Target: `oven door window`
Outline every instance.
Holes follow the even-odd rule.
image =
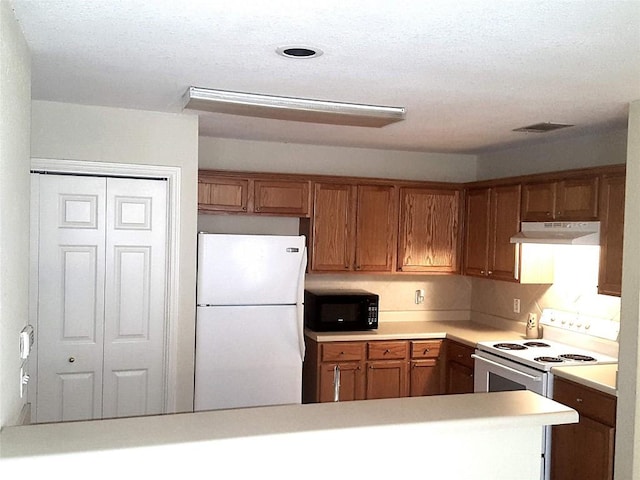
[[[513,391],[518,390],[525,390],[528,388],[524,385],[519,383],[503,377],[495,373],[489,372],[488,377],[489,392]]]

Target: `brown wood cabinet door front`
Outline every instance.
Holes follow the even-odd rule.
[[[311,265],[312,271],[348,271],[353,269],[354,237],[354,198],[351,185],[341,184],[316,184],[314,192],[313,245]]]
[[[365,380],[363,369],[361,363],[341,363],[337,364],[322,364],[320,370],[320,387],[319,402],[331,402],[335,401],[336,384],[337,384],[338,395],[339,401],[346,401],[361,400],[365,399]]]
[[[392,268],[395,232],[397,223],[396,209],[395,188],[391,186],[376,186],[358,185],[357,190],[357,222],[355,256],[355,270],[364,271],[391,272]]]
[[[469,367],[456,362],[449,361],[447,365],[447,394],[454,394],[473,393],[474,389],[473,369]]]
[[[309,182],[285,181],[276,181],[256,180],[254,183],[254,209],[256,213],[267,213],[285,215],[287,214],[301,217],[305,217],[309,215]]]
[[[600,262],[598,292],[600,294],[620,296],[621,292],[623,241],[625,191],[625,176],[620,174],[615,176],[606,176],[602,179],[601,186],[600,205],[601,239]]]
[[[524,184],[522,192],[522,221],[546,221],[553,220],[556,207],[556,182],[545,182],[543,183]]]
[[[249,181],[244,179],[235,179],[219,177],[200,177],[198,183],[198,208],[201,210],[236,212],[247,212]]]
[[[408,379],[408,363],[405,361],[376,361],[367,363],[366,382],[366,399],[396,398],[405,397],[408,395],[407,383]]]
[[[491,192],[491,219],[490,244],[488,272],[489,277],[501,280],[516,281],[516,244],[510,243],[510,238],[520,231],[520,209],[521,189],[520,185],[494,187]]]
[[[486,276],[488,269],[489,241],[490,225],[490,189],[486,189],[468,190],[466,197],[466,233],[465,250],[464,273],[467,275],[478,276]]]
[[[615,429],[590,419],[581,415],[579,424],[556,426],[552,427],[551,480],[613,480],[614,447]]]
[[[441,380],[441,371],[440,362],[436,359],[428,359],[426,360],[412,361],[410,368],[410,396],[416,396],[437,395],[442,393]]]
[[[598,177],[591,177],[587,178],[573,179],[564,180],[558,183],[556,194],[556,207],[555,220],[568,221],[584,221],[597,220],[598,216],[598,187],[599,181]]]
[[[400,195],[400,219],[398,257],[398,270],[405,272],[456,272],[459,268],[458,256],[459,214],[460,192],[451,190],[441,190],[410,188],[402,188]]]

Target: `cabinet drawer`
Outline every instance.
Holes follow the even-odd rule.
[[[408,342],[402,341],[383,341],[379,342],[368,342],[368,359],[373,360],[401,359],[405,359],[407,356],[408,346]]]
[[[321,362],[327,362],[358,361],[364,359],[364,343],[337,342],[335,343],[322,344]]]
[[[613,427],[615,426],[616,406],[616,398],[612,396],[575,383],[558,378],[555,378],[553,399],[558,402],[566,405],[577,410],[579,414],[601,422]]]
[[[474,352],[474,349],[465,345],[456,342],[450,341],[447,346],[447,355],[449,361],[454,361],[458,363],[466,366],[472,369],[474,368],[474,362],[471,356]]]
[[[442,342],[440,339],[435,341],[411,341],[411,358],[415,359],[424,358],[436,358],[439,356]]]

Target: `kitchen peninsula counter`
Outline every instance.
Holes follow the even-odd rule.
[[[600,365],[591,365],[560,367],[553,367],[551,371],[555,376],[563,378],[594,389],[613,396],[617,396],[617,378],[618,364],[604,364]]]
[[[0,469],[8,474],[27,470],[33,476],[64,470],[66,478],[81,478],[99,465],[100,474],[153,475],[183,475],[187,472],[208,471],[240,478],[271,473],[287,479],[298,478],[303,470],[313,478],[325,478],[329,475],[387,478],[392,474],[408,476],[427,465],[431,476],[441,478],[512,479],[515,470],[520,478],[534,480],[539,477],[542,425],[577,423],[578,416],[575,410],[528,391],[408,398],[333,403],[263,407],[196,413],[4,428],[0,433]],[[310,457],[310,451],[327,455]],[[465,461],[455,460],[462,454]],[[349,452],[346,456],[335,452]]]
[[[430,339],[441,339],[448,338],[475,348],[479,341],[497,341],[520,340],[524,338],[523,333],[488,326],[477,322],[467,321],[391,321],[380,323],[377,330],[354,332],[316,332],[306,329],[304,334],[317,342],[352,341],[397,340]]]

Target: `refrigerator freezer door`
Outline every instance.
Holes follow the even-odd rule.
[[[299,309],[295,306],[247,306],[197,307],[195,386],[194,411],[244,407],[301,403],[303,353],[299,345]]]
[[[198,234],[198,264],[197,305],[290,305],[302,302],[306,261],[305,236],[234,235],[215,234]]]

